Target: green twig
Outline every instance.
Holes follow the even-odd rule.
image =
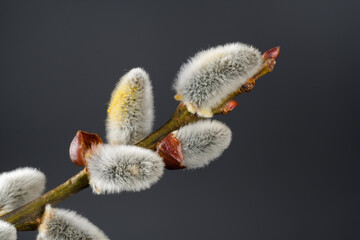
[[[55,205],[89,186],[88,172],[84,169],[62,184],[29,203],[15,210],[0,217],[0,219],[8,222],[14,225],[18,231],[29,231],[36,230],[47,203],[48,204]],[[197,121],[202,118],[189,112],[184,104],[180,103],[170,120],[147,137],[136,144],[137,146],[155,150],[157,143],[169,133],[180,128],[180,127],[189,123]],[[264,62],[263,66],[257,74],[246,82],[243,86],[225,99],[222,102],[217,108],[213,109],[213,114],[220,114],[224,113],[223,108],[227,103],[230,100],[239,94],[251,91],[255,84],[255,80],[267,73],[272,71],[275,64],[275,59],[271,58],[266,58]]]

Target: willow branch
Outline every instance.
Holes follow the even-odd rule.
[[[29,203],[15,210],[0,217],[0,219],[8,222],[14,225],[18,231],[29,231],[36,230],[47,203],[48,204],[55,205],[89,186],[88,172],[84,169],[62,184]],[[184,104],[180,103],[176,109],[170,120],[161,127],[145,138],[136,144],[137,146],[155,150],[158,142],[168,134],[186,124],[200,120],[201,118],[196,115],[189,112]],[[231,99],[242,93],[250,92],[255,87],[255,81],[264,75],[272,71],[276,63],[275,59],[276,59],[279,53],[279,46],[266,51],[263,55],[263,67],[239,89],[225,98],[219,106],[213,110],[213,114],[225,114],[229,111],[224,111],[224,109]]]

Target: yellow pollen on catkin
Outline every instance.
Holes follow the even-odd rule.
[[[184,99],[183,95],[179,94],[177,94],[174,96],[175,100],[180,101],[182,101]]]
[[[108,116],[109,119],[113,121],[122,121],[122,120],[125,116],[129,114],[129,104],[133,103],[136,99],[138,90],[139,88],[128,82],[124,83],[123,83],[113,92],[111,100],[109,106],[107,110]]]

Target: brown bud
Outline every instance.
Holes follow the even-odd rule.
[[[241,86],[241,90],[244,92],[248,92],[252,91],[255,86],[255,79],[253,78],[251,78]]]
[[[276,60],[279,55],[280,51],[280,46],[276,47],[270,49],[265,52],[264,53],[262,57],[264,60],[269,59],[274,59]]]
[[[276,63],[275,59],[269,59],[266,61],[266,65],[268,72],[272,72]]]
[[[72,141],[70,145],[69,152],[70,158],[73,163],[78,166],[86,166],[86,162],[85,157],[88,151],[95,145],[102,143],[102,141],[100,137],[96,134],[86,132],[82,131],[78,131],[76,135]]]
[[[182,149],[180,141],[177,139],[173,133],[170,133],[157,144],[157,153],[162,157],[165,164],[165,168],[169,169],[169,170],[186,168],[186,167],[182,165],[183,157]]]
[[[238,104],[235,100],[231,100],[229,101],[221,108],[221,112],[222,114],[226,114],[233,110],[234,108],[238,106]]]

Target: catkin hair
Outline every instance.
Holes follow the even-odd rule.
[[[62,209],[57,208],[53,208],[49,205],[47,205],[44,213],[42,219],[40,226],[38,228],[39,234],[38,232],[37,240],[71,240],[69,239],[84,240],[92,239],[101,240],[109,240],[105,233],[92,223],[90,221],[73,211]]]
[[[187,63],[183,64],[178,74],[173,87],[184,103],[190,112],[197,112],[200,116],[207,117],[212,117],[211,110],[219,105],[224,98],[239,88],[251,77],[258,71],[261,65],[262,61],[261,55],[259,51],[253,47],[242,43],[233,43],[215,47],[199,52],[193,57],[189,59]]]
[[[185,126],[174,132],[174,134],[180,142],[182,147],[183,156],[183,160],[182,164],[188,168],[197,168],[205,166],[215,159],[218,158],[229,145],[231,141],[232,134],[230,129],[224,124],[218,121],[212,120],[203,120],[195,123],[189,124]]]
[[[106,129],[106,133],[107,141],[111,144],[133,144],[145,137],[151,132],[154,118],[154,112],[152,86],[148,75],[142,68],[134,68],[123,76],[119,81],[112,93],[107,112]]]
[[[136,146],[122,145],[113,146],[108,144],[99,145],[93,153],[87,158],[88,168],[90,175],[90,183],[95,193],[119,193],[123,191],[138,191],[146,189],[159,180],[163,173],[164,169],[164,164],[161,157],[156,153],[150,150]]]
[[[12,171],[6,172],[0,174],[0,215],[4,214],[13,210],[31,201],[40,196],[43,192],[45,188],[46,178],[44,174],[37,169],[28,167],[19,168]]]
[[[14,226],[7,222],[0,220],[0,240],[16,240],[17,238],[17,232]]]

